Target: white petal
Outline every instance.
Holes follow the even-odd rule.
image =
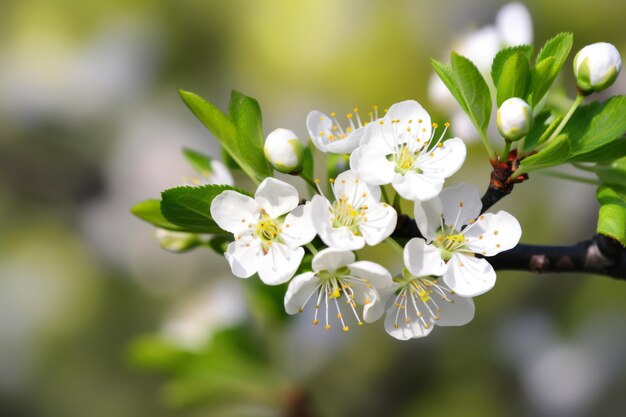
[[[270,177],[268,177],[260,184],[255,194],[255,200],[260,208],[264,209],[271,218],[276,218],[287,213],[297,207],[299,200],[299,196],[295,187],[283,181]]]
[[[446,86],[437,74],[434,72],[429,80],[428,89],[428,94],[430,101],[441,109],[446,112],[451,112],[458,107],[456,101]]]
[[[327,152],[327,146],[330,141],[328,139],[332,133],[333,121],[330,117],[323,113],[318,111],[311,111],[307,117],[306,123],[309,134],[314,145],[322,152]]]
[[[462,297],[457,294],[447,295],[454,303],[447,302],[439,299],[436,300],[440,309],[439,314],[439,320],[434,321],[437,326],[461,326],[467,324],[473,319],[475,312],[475,307],[472,298],[466,297]],[[440,278],[436,284],[443,287],[447,287]]]
[[[442,276],[448,267],[441,257],[440,250],[433,245],[426,244],[426,240],[419,238],[412,238],[405,246],[403,253],[404,264],[411,274],[417,277],[434,276]]]
[[[500,211],[496,214],[488,213],[484,214],[477,219],[476,224],[472,225],[464,234],[468,242],[468,248],[472,251],[487,256],[492,256],[500,252],[511,249],[517,245],[521,237],[521,227],[517,219],[510,214],[504,211]]]
[[[362,180],[356,172],[352,170],[347,170],[340,174],[336,177],[333,186],[334,194],[337,199],[344,198],[355,208],[359,208],[363,205],[373,205],[373,203],[380,201],[380,196],[381,194],[380,187],[367,184],[366,181]]]
[[[477,187],[470,184],[463,183],[452,187],[447,188],[440,193],[439,197],[443,206],[445,225],[455,225],[458,232],[462,226],[469,224],[470,221],[478,217],[482,208],[482,204],[479,191]]]
[[[385,310],[385,302],[388,295],[392,293],[396,287],[388,270],[380,265],[369,261],[359,261],[348,265],[352,276],[363,278],[368,280],[371,287],[364,285],[353,285],[355,301],[359,304],[364,305],[363,312],[363,318],[365,322],[371,323],[381,318]]]
[[[304,250],[300,247],[293,249],[286,245],[278,243],[274,243],[269,249],[267,254],[263,257],[258,271],[259,277],[266,285],[277,285],[285,283],[294,275],[300,264],[304,255]]]
[[[259,216],[259,208],[254,199],[237,192],[230,190],[226,190],[216,197],[211,203],[210,212],[211,216],[220,228],[229,232],[236,234],[244,230],[248,229],[250,224],[256,224]]]
[[[227,252],[225,253],[225,257],[229,264],[234,275],[240,278],[248,278],[258,271],[262,261],[263,253],[258,241],[259,240],[254,240],[246,244],[238,242],[233,242],[228,245]]]
[[[311,203],[311,212],[314,228],[324,243],[328,246],[343,250],[354,250],[361,249],[365,244],[363,237],[354,235],[348,228],[344,227],[336,228],[332,227],[329,210],[331,205],[325,197],[315,195]]]
[[[331,142],[326,145],[326,152],[330,153],[339,154],[348,154],[354,151],[359,145],[363,134],[364,127],[355,130],[348,134],[347,133],[345,138],[340,138]]]
[[[316,234],[311,217],[311,205],[308,201],[305,205],[298,206],[287,215],[283,223],[281,237],[285,243],[294,248],[303,245],[312,241]]]
[[[369,280],[369,283],[377,290],[387,289],[393,286],[392,278],[390,272],[382,266],[373,262],[367,261],[359,261],[348,264],[349,269],[350,268],[352,275]]]
[[[234,181],[232,175],[228,169],[221,161],[213,159],[210,163],[212,171],[208,178],[206,178],[209,184],[219,184],[234,185]]]
[[[360,177],[364,181],[370,184],[377,185],[387,184],[391,182],[395,174],[393,162],[387,160],[385,151],[378,147],[374,146],[365,145],[356,149],[350,156],[350,166]]]
[[[500,48],[500,35],[494,26],[484,26],[466,36],[461,43],[455,50],[460,54],[470,59],[477,67],[481,73],[485,74],[490,70],[493,59]]]
[[[454,112],[451,118],[451,127],[452,131],[456,136],[461,138],[467,143],[474,143],[479,142],[480,138],[479,134],[468,115],[462,110],[457,110],[459,111]]]
[[[377,203],[374,205],[368,207],[361,221],[360,228],[359,228],[362,235],[368,245],[373,246],[381,242],[392,234],[396,227],[397,223],[397,214],[394,208],[385,203]]]
[[[426,329],[420,319],[414,318],[408,323],[405,321],[403,311],[400,312],[397,323],[398,327],[395,327],[396,321],[397,307],[393,306],[387,309],[384,326],[388,334],[399,340],[407,340],[415,338],[419,338],[427,336],[432,330],[434,326],[432,324]]]
[[[429,241],[435,240],[437,236],[436,232],[441,226],[441,219],[443,215],[443,206],[439,196],[426,201],[415,201],[414,208],[414,218],[419,229],[423,236]]]
[[[285,309],[288,314],[295,314],[301,311],[304,307],[305,302],[310,299],[311,295],[317,290],[320,282],[314,272],[306,272],[305,273],[297,275],[289,284],[285,295],[284,302]]]
[[[313,257],[312,264],[312,269],[317,272],[324,270],[333,272],[342,267],[354,262],[355,256],[353,252],[341,250],[333,248],[327,248],[320,251]]]
[[[429,200],[437,196],[440,192],[444,183],[444,179],[440,177],[423,174],[419,174],[413,171],[407,171],[404,175],[396,173],[393,179],[392,184],[395,190],[404,198],[408,200],[415,201]]]
[[[431,135],[432,128],[430,115],[428,113],[419,103],[413,100],[408,100],[394,104],[391,106],[385,116],[385,119],[396,120],[396,127],[397,131],[404,132],[408,128],[419,131],[419,137],[428,140]]]
[[[457,138],[452,138],[443,142],[441,147],[435,147],[431,152],[423,154],[416,165],[427,175],[432,177],[447,178],[457,172],[460,168],[465,160],[467,151],[465,145],[461,139]]]
[[[500,35],[503,46],[512,46],[524,44],[531,44],[533,40],[533,28],[531,15],[526,7],[522,3],[508,3],[500,9],[496,16],[496,25]]]
[[[455,253],[450,261],[448,261],[448,268],[443,277],[444,282],[454,291],[460,296],[467,297],[474,297],[484,293],[491,289],[495,284],[496,274],[491,265],[485,259],[481,259],[459,253]]]

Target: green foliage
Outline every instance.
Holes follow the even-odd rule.
[[[534,49],[532,45],[520,45],[500,50],[494,59],[491,73],[494,84],[497,90],[497,103],[498,107],[507,99],[513,97],[525,98],[527,86],[529,84],[530,74],[530,61]]]
[[[474,64],[468,59],[453,52],[450,67],[435,60],[432,60],[433,67],[443,82],[464,111],[466,112],[474,125],[483,136],[486,135],[492,108],[491,97],[489,89],[484,79]]]
[[[619,192],[626,195],[626,156],[605,164],[599,164],[594,167],[593,170],[598,176],[602,182],[610,186]]]
[[[521,168],[517,173],[526,172],[558,165],[566,162],[571,151],[570,148],[570,142],[567,135],[561,134],[552,140],[543,150],[522,160],[520,164]]]
[[[263,145],[263,139],[261,123],[261,115],[258,103],[253,99],[245,96],[237,92],[233,92],[229,108],[230,115],[226,115],[216,107],[196,94],[182,90],[179,90],[180,95],[187,106],[217,139],[236,164],[252,179],[258,182],[272,173],[271,169],[265,160],[262,149]]]
[[[192,167],[198,172],[201,176],[206,177],[210,176],[213,172],[212,163],[212,158],[209,156],[188,148],[183,148],[183,154]]]
[[[538,105],[550,89],[561,69],[572,47],[573,41],[573,34],[564,32],[559,34],[547,41],[537,56],[534,68],[532,68],[530,75],[530,87],[527,94],[527,101],[534,109]]]
[[[555,118],[552,122],[548,123],[548,120],[552,114],[548,111],[544,111],[537,115],[534,120],[532,127],[525,139],[524,146],[524,151],[527,152],[533,149],[543,140],[547,139],[558,123],[560,121]]]
[[[159,228],[160,228],[172,231],[183,231],[183,228],[167,220],[161,213],[161,202],[156,199],[149,199],[136,204],[136,205],[131,208],[131,213],[143,220]]]
[[[601,206],[599,212],[597,232],[617,240],[624,246],[626,246],[626,194],[610,185],[602,185],[597,190],[596,196]]]
[[[210,215],[210,207],[212,200],[225,190],[233,190],[241,193],[246,194],[244,191],[237,188],[225,185],[205,185],[198,187],[192,187],[186,186],[169,189],[162,193],[161,212],[166,219],[172,223],[180,227],[183,231],[191,233],[199,233],[222,234],[227,233],[220,229]]]

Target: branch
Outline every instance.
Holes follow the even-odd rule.
[[[517,159],[517,150],[510,151],[508,161],[494,160],[490,161],[493,168],[491,173],[489,186],[485,193],[481,199],[482,205],[481,213],[484,213],[501,199],[511,193],[515,184],[520,183],[528,179],[528,174],[523,174],[515,178],[511,179],[511,175],[518,169],[520,160]]]
[[[618,279],[626,280],[626,249],[618,241],[603,235],[595,235],[592,239],[586,240],[570,246],[549,246],[520,244],[511,250],[500,253],[487,259],[496,270],[521,270],[539,273],[549,272],[558,273],[566,272],[581,273],[590,273],[612,277]]]

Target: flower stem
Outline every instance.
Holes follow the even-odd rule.
[[[400,197],[399,193],[396,192],[393,202],[393,207],[396,211],[398,215],[400,215],[402,214],[401,209],[401,204]]]
[[[305,245],[310,252],[314,255],[317,254],[318,251],[317,250],[313,244],[309,242]]]
[[[485,133],[481,132],[480,133],[481,140],[487,152],[489,157],[492,161],[496,159],[496,153],[494,150]]]
[[[402,256],[403,256],[404,250],[401,245],[392,238],[390,237],[389,237],[384,240],[390,247],[391,247],[399,254]]]
[[[385,185],[380,186],[382,194],[383,199],[386,203],[391,205],[392,203],[387,192]]]
[[[584,98],[583,94],[578,94],[576,98],[572,104],[569,110],[560,123],[556,129],[551,135],[545,142],[546,145],[550,143],[553,139],[559,135],[575,111],[582,102]]]
[[[505,146],[502,153],[501,157],[501,161],[506,162],[504,161],[508,161],[508,157],[510,152],[512,142],[507,140],[505,140]]]

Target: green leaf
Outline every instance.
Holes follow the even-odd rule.
[[[233,190],[246,195],[244,191],[237,188],[225,185],[203,185],[205,186],[193,187],[184,186],[165,190],[162,194],[161,211],[164,217],[172,223],[182,228],[184,232],[195,233],[225,234],[228,233],[219,228],[210,215],[210,206],[213,199],[226,190]]]
[[[161,214],[161,204],[160,200],[154,199],[149,199],[136,204],[136,205],[131,208],[131,213],[143,220],[159,228],[174,231],[182,231],[181,227],[170,222]]]
[[[531,80],[529,92],[529,96],[532,95],[532,103],[530,103],[533,108],[537,106],[550,89],[561,69],[572,47],[573,41],[573,34],[564,32],[559,34],[547,41],[537,56],[535,67],[531,71]]]
[[[530,62],[534,49],[533,45],[517,45],[519,46],[510,47],[502,49],[498,52],[494,58],[492,65],[491,73],[494,84],[497,86],[499,80],[504,70],[504,66],[507,61],[512,57],[517,54],[521,54]]]
[[[451,59],[451,66],[454,79],[462,97],[464,104],[464,108],[476,128],[485,136],[488,127],[492,108],[491,95],[487,84],[477,68],[470,60],[454,52],[453,51]]]
[[[549,111],[544,111],[537,115],[534,120],[532,127],[525,139],[524,146],[524,151],[528,152],[534,148],[538,144],[539,140],[546,136],[549,132],[548,131],[553,124],[546,121],[550,118],[551,114]]]
[[[450,66],[442,63],[431,58],[431,63],[435,71],[446,86],[465,113],[470,113],[466,103],[454,78],[454,75]]]
[[[626,195],[626,156],[625,156],[605,164],[599,164],[592,168],[593,170],[598,176],[603,183],[610,186],[619,192]]]
[[[545,148],[539,152],[526,158],[521,161],[521,172],[527,172],[561,164],[567,161],[570,150],[569,138],[565,134],[560,134]]]
[[[216,138],[219,141],[223,148],[251,179],[257,180],[257,174],[255,170],[245,162],[239,151],[237,128],[231,119],[215,106],[196,94],[179,89],[179,94],[187,106],[194,114],[208,129]]]
[[[218,254],[222,255],[226,252],[228,244],[233,240],[229,237],[225,236],[213,236],[206,244]]]
[[[204,177],[209,177],[213,172],[212,162],[212,158],[209,156],[188,148],[183,148],[183,154],[192,167],[196,170],[198,174]]]
[[[502,68],[495,82],[497,93],[497,103],[498,107],[505,101],[510,98],[515,97],[524,98],[526,93],[526,88],[529,83],[530,73],[530,66],[529,61],[525,54],[521,52],[514,52],[506,61],[502,66]]]
[[[626,96],[614,96],[602,104],[595,102],[578,108],[566,126],[563,131],[570,137],[572,150],[571,160],[582,162],[596,162],[601,159],[614,159],[622,155],[608,155],[604,152],[597,152],[615,141],[622,141],[621,137],[626,133]]]
[[[256,100],[233,90],[229,106],[229,114],[235,125],[238,136],[238,146],[241,157],[254,171],[259,180],[272,175],[272,169],[265,158],[263,150],[264,140],[262,128],[262,119],[260,107]]]
[[[599,212],[597,232],[617,240],[624,246],[626,246],[626,194],[621,193],[611,186],[603,185],[597,188],[596,196],[601,206]]]

